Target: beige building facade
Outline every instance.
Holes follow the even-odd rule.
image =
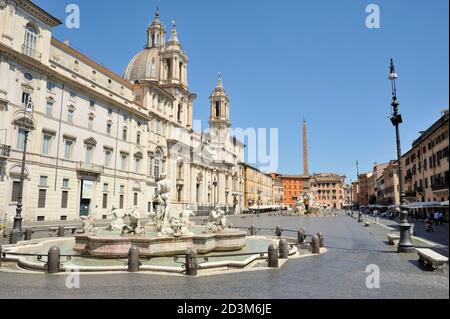
[[[266,208],[270,206],[275,206],[276,202],[276,198],[274,196],[274,192],[275,188],[274,181],[271,174],[268,174],[260,171],[259,169],[248,164],[242,163],[241,165],[243,169],[244,175],[244,200],[245,204],[244,208],[247,210],[251,209]]]
[[[27,221],[77,220],[82,215],[92,214],[97,219],[106,219],[111,207],[124,208],[138,207],[142,215],[153,210],[153,197],[157,181],[165,173],[172,182],[172,203],[177,210],[189,206],[201,214],[206,214],[216,205],[230,212],[240,213],[244,206],[244,172],[239,163],[244,161],[244,144],[229,135],[230,121],[230,105],[228,96],[220,78],[210,97],[211,112],[209,132],[194,132],[192,115],[196,95],[188,90],[188,59],[179,40],[176,26],[172,25],[169,41],[158,11],[147,31],[147,46],[130,61],[121,77],[64,43],[52,37],[52,29],[62,23],[28,0],[0,1],[0,174],[0,214],[6,214],[11,220],[15,213],[20,182],[21,162],[24,145],[24,122],[32,127],[27,143],[27,158],[25,170],[23,218]]]
[[[341,176],[337,174],[331,173],[323,173],[319,174],[313,174],[310,179],[311,189],[312,192],[315,196],[317,202],[321,204],[324,208],[331,209],[342,209],[345,205],[344,190],[345,180],[345,176]]]
[[[434,124],[424,131],[418,139],[413,142],[412,147],[403,157],[403,161],[405,169],[405,191],[409,201],[418,202],[443,202],[449,200],[449,111],[445,110],[440,118]]]

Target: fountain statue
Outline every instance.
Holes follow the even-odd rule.
[[[165,173],[163,173],[160,180],[157,184],[156,194],[153,201],[156,203],[156,214],[152,216],[153,220],[148,226],[154,228],[158,231],[160,236],[167,236],[180,237],[186,235],[190,235],[189,226],[191,226],[189,218],[194,213],[190,210],[179,213],[172,209],[171,204],[171,182]]]
[[[111,223],[107,228],[107,230],[112,231],[122,231],[126,224],[125,223],[124,218],[126,217],[126,213],[122,210],[117,209],[115,206],[112,206],[111,212],[108,215],[108,217],[113,217],[113,219]]]
[[[229,224],[226,216],[224,211],[219,209],[215,209],[217,210],[212,210],[209,215],[208,222],[207,221],[206,227],[204,231],[206,233],[217,233],[222,231],[228,227],[229,227]]]
[[[95,234],[97,230],[94,223],[94,219],[92,215],[88,215],[90,216],[83,216],[81,217],[82,221],[82,230],[83,234],[86,234],[95,235]]]
[[[304,215],[314,215],[318,216],[322,214],[322,212],[321,205],[317,202],[313,193],[309,192],[305,192],[300,195],[296,203],[295,209],[294,210],[294,214],[297,215],[303,216]]]
[[[131,209],[125,213],[125,217],[128,219],[128,223],[125,224],[122,229],[122,235],[130,234],[134,234],[137,235],[145,233],[145,227],[142,227],[140,221],[140,215],[136,207]]]

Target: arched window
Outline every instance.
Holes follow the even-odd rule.
[[[215,104],[215,117],[220,117],[220,102],[217,101]]]
[[[161,155],[159,151],[158,150],[155,154],[154,161],[154,166],[153,164],[154,171],[154,175],[155,179],[159,179],[161,172]]]
[[[28,24],[25,31],[24,49],[24,53],[30,56],[34,56],[35,52],[36,52],[37,36],[38,34],[36,30],[32,25]]]

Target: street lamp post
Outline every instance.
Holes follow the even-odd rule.
[[[359,161],[356,162],[357,174],[357,194],[358,206],[357,204],[358,210],[360,210],[361,202],[361,195],[360,197],[361,192],[361,188],[359,176]]]
[[[21,166],[20,183],[18,197],[17,202],[16,215],[14,218],[13,231],[17,232],[17,236],[20,240],[23,236],[22,223],[23,219],[22,215],[23,205],[23,192],[25,176],[26,155],[27,151],[27,142],[30,131],[34,128],[28,117],[29,115],[32,119],[32,114],[34,107],[31,97],[29,101],[24,108],[22,122],[19,126],[24,130],[24,139],[22,161]]]
[[[390,72],[389,78],[392,86],[392,101],[393,113],[390,120],[395,128],[396,133],[397,155],[399,180],[400,196],[400,241],[398,245],[398,253],[410,253],[414,251],[414,246],[411,240],[410,230],[411,226],[408,221],[408,212],[406,206],[406,195],[404,190],[403,169],[400,134],[400,126],[403,122],[402,117],[398,110],[399,105],[397,94],[396,80],[398,79],[398,75],[396,74],[393,59],[391,59]]]

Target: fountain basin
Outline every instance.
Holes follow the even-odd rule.
[[[246,239],[247,233],[243,231],[231,229],[227,229],[219,233],[213,234],[193,233],[195,234],[179,237],[135,235],[119,236],[114,233],[109,234],[104,232],[96,235],[79,235],[75,236],[75,245],[73,249],[79,254],[105,258],[123,258],[128,256],[129,249],[133,246],[138,246],[141,256],[167,256],[179,254],[183,254],[189,249],[194,249],[200,254],[207,254],[213,252],[227,252],[240,250],[246,246]]]

